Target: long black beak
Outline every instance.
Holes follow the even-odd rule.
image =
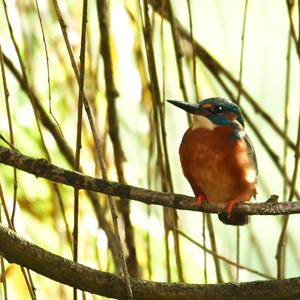
[[[190,113],[198,115],[202,115],[206,116],[207,114],[207,112],[200,107],[199,106],[198,104],[194,104],[182,101],[172,100],[166,100],[170,103]]]

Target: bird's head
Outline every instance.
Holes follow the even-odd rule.
[[[193,122],[193,128],[203,127],[211,130],[218,126],[231,125],[236,125],[238,121],[238,125],[244,127],[244,122],[241,111],[238,105],[229,100],[221,98],[210,98],[200,101],[199,103],[195,104],[184,102],[182,101],[168,100],[168,102],[194,115]]]

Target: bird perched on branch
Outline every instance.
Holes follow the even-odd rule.
[[[193,115],[193,124],[186,132],[183,137],[179,150],[181,163],[183,172],[190,184],[200,206],[205,201],[213,203],[222,203],[226,204],[226,213],[220,213],[218,216],[220,220],[226,224],[235,225],[243,225],[248,223],[248,216],[233,214],[232,210],[235,204],[250,200],[252,196],[256,196],[257,174],[257,165],[255,153],[253,147],[249,138],[244,131],[244,121],[239,106],[231,101],[221,98],[211,98],[200,101],[197,105],[185,102],[170,100],[167,101]]]

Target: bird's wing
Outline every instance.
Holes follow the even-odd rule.
[[[248,154],[251,160],[252,165],[256,172],[257,175],[258,171],[258,167],[257,160],[254,148],[252,143],[250,139],[244,130],[242,126],[239,125],[241,124],[236,123],[238,124],[234,124],[234,126],[232,134],[232,138],[234,141],[238,140],[242,140],[244,141],[246,145],[248,150]]]
[[[254,148],[252,143],[250,139],[246,133],[245,133],[243,137],[243,139],[245,142],[247,146],[248,150],[248,154],[251,159],[254,169],[255,167],[256,173],[257,175],[258,171],[258,167],[257,160]]]

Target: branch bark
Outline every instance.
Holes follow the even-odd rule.
[[[11,263],[16,263],[32,270],[55,281],[95,294],[120,299],[126,299],[126,289],[124,281],[121,277],[113,274],[95,270],[78,263],[66,259],[45,250],[19,237],[16,233],[0,224],[0,254]],[[175,283],[169,284],[156,282],[152,282],[131,278],[134,299],[152,300],[157,299],[164,300],[203,299],[218,300],[216,299],[231,300],[265,300],[263,299],[276,300],[295,299],[300,297],[300,277],[281,280],[276,280],[248,282],[237,284],[232,283],[218,284],[185,284]]]
[[[47,179],[53,182],[60,183],[77,188],[106,194],[123,198],[126,198],[149,204],[159,205],[183,210],[200,211],[208,213],[216,213],[225,212],[225,207],[213,205],[209,203],[204,203],[201,207],[196,203],[195,198],[180,194],[168,193],[160,192],[101,179],[82,174],[78,172],[67,170],[56,166],[50,163],[45,159],[36,159],[22,154],[16,150],[12,150],[0,145],[0,163],[11,166],[24,171],[33,175]],[[277,202],[277,196],[272,195],[266,202],[254,203],[245,203],[236,205],[233,210],[233,213],[249,215],[277,215],[300,214],[300,202]]]

